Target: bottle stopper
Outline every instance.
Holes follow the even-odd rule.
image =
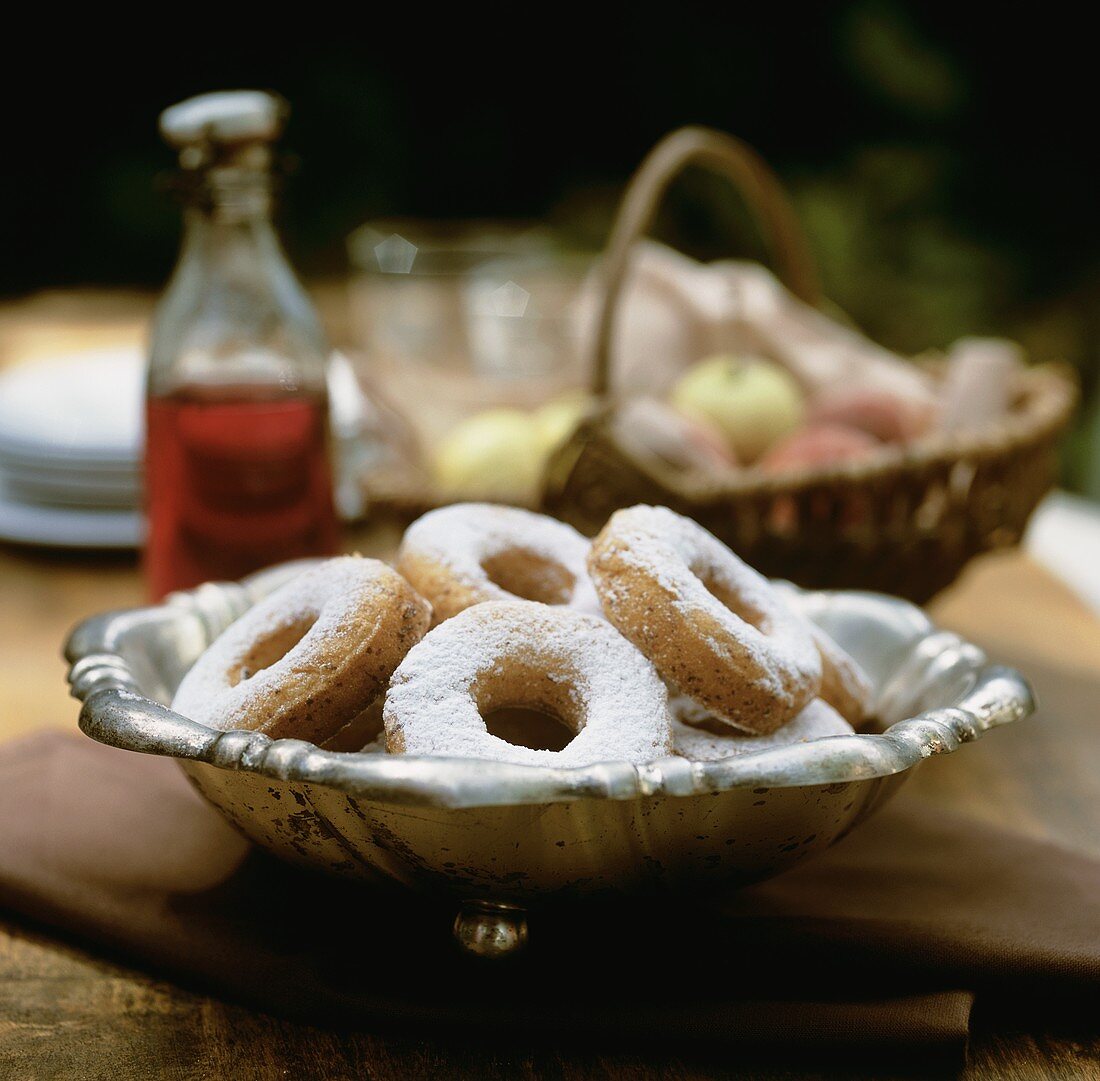
[[[272,93],[254,90],[212,92],[190,98],[169,107],[162,112],[159,119],[159,129],[166,142],[179,151],[181,164],[186,168],[198,168],[216,161],[234,160],[255,146],[265,147],[276,140],[282,132],[289,110],[286,100]]]

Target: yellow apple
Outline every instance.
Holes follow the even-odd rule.
[[[671,403],[685,414],[711,423],[723,433],[738,461],[752,463],[778,440],[795,430],[802,422],[805,407],[804,396],[797,382],[785,369],[763,358],[728,354],[711,357],[691,367],[674,386],[671,395]]]
[[[588,408],[589,400],[587,395],[577,393],[552,400],[535,411],[533,416],[539,435],[540,442],[547,456],[560,445],[565,442],[576,429]]]
[[[530,414],[516,409],[490,409],[470,416],[455,426],[440,444],[434,457],[436,482],[441,495],[449,499],[475,499],[532,504],[537,496],[545,454],[538,427]]]

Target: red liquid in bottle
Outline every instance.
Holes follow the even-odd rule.
[[[147,404],[146,484],[149,531],[145,554],[147,581],[154,598],[210,580],[233,580],[266,565],[294,558],[332,554],[338,550],[339,534],[333,501],[326,432],[325,400],[316,396],[270,397],[249,388],[184,388],[167,396],[150,398]]]

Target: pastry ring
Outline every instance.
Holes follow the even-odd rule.
[[[572,767],[612,761],[642,763],[669,756],[672,750],[666,688],[649,661],[600,617],[526,601],[507,601],[474,605],[433,629],[410,652],[394,674],[384,706],[386,745],[390,753],[474,758],[530,765]],[[523,706],[558,718],[576,734],[562,750],[542,750],[510,743],[489,732],[485,719],[492,711]]]
[[[275,738],[294,738],[323,743],[354,722],[384,692],[391,675],[412,645],[424,635],[430,621],[430,607],[397,572],[378,560],[347,556],[332,559],[299,575],[240,617],[202,654],[180,684],[171,707],[183,715],[222,730],[251,729]]]
[[[663,507],[637,506],[616,512],[592,544],[588,567],[607,619],[651,660],[663,678],[718,719],[749,733],[768,734],[794,718],[818,693],[822,675],[821,657],[804,619],[792,610],[770,583],[698,524]]]
[[[433,606],[435,623],[440,623],[472,605],[487,601],[522,599],[598,613],[600,608],[585,568],[590,542],[566,523],[519,508],[465,502],[426,513],[406,530],[397,558],[397,568]]]

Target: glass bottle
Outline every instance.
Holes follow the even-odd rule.
[[[161,134],[179,153],[185,203],[182,251],[153,321],[147,381],[146,490],[148,529],[145,557],[147,580],[153,598],[212,579],[234,579],[273,562],[337,551],[339,536],[333,503],[326,382],[329,349],[315,312],[283,252],[272,221],[272,144],[281,132],[286,110],[281,99],[261,92],[241,91],[201,95],[168,108],[160,118]]]

